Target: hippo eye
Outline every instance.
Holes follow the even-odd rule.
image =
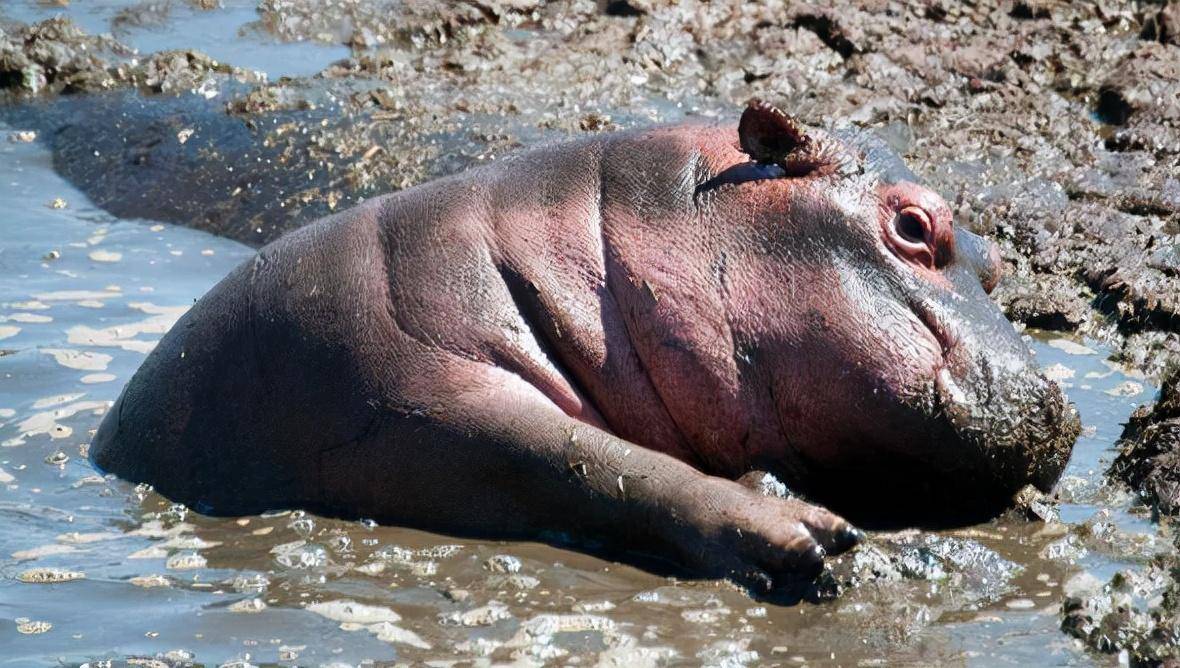
[[[895,227],[897,232],[905,241],[915,244],[924,244],[926,237],[925,213],[914,207],[907,207],[896,216]]]
[[[935,251],[933,247],[933,224],[930,216],[924,209],[911,205],[902,208],[895,213],[890,225],[886,225],[886,237],[889,244],[896,253],[903,258],[929,268],[935,268]]]

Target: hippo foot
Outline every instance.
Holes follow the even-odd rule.
[[[700,512],[686,519],[691,530],[679,539],[683,562],[696,571],[730,579],[758,594],[764,594],[803,582],[810,582],[822,571],[825,555],[842,553],[861,541],[863,534],[842,518],[822,508],[794,499],[784,499],[763,495],[736,485],[720,508],[715,497],[700,504]]]

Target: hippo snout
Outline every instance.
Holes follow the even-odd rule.
[[[1003,379],[992,378],[991,384],[981,384],[966,390],[945,371],[940,373],[935,383],[938,400],[955,444],[949,448],[947,461],[954,468],[972,468],[978,473],[980,483],[996,490],[995,496],[1000,499],[1030,483],[1045,493],[1051,491],[1067,464],[1073,445],[1080,432],[1080,420],[1076,409],[1066,398],[1060,387],[1032,368],[1023,373]]]
[[[898,432],[868,431],[863,437],[877,455],[857,464],[823,471],[821,489],[841,489],[842,498],[824,497],[824,501],[854,521],[865,526],[958,525],[992,517],[1010,506],[1014,495],[1028,484],[1049,493],[1063,472],[1081,428],[1078,413],[1058,385],[1044,376],[1025,342],[998,311],[980,310],[967,320],[959,303],[956,310],[930,301],[917,309],[942,348],[942,359],[922,391],[905,401]]]

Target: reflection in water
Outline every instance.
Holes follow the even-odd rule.
[[[1121,424],[1134,405],[1150,398],[1153,388],[1103,359],[1105,351],[1091,343],[1045,339],[1035,345],[1043,364],[1066,385],[1088,425],[1063,483],[1062,523],[1004,520],[941,535],[912,532],[875,536],[874,544],[914,557],[900,562],[871,561],[883,552],[868,548],[855,553],[862,582],[834,603],[785,607],[754,601],[724,584],[677,582],[581,554],[532,543],[486,543],[283,511],[255,517],[210,519],[92,470],[85,456],[88,439],[113,399],[155,341],[192,301],[251,252],[241,245],[194,231],[142,221],[118,221],[97,210],[51,172],[48,154],[36,143],[0,142],[0,409],[0,646],[9,661],[41,663],[139,655],[213,663],[237,659],[310,663],[439,658],[596,659],[628,665],[670,659],[709,663],[816,662],[998,660],[1035,663],[1090,660],[1056,629],[1063,588],[1084,572],[1102,580],[1129,563],[1139,563],[1155,550],[1154,526],[1130,511],[1131,499],[1100,484]]]

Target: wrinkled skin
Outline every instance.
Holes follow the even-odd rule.
[[[876,510],[892,521],[910,522],[931,506],[948,513],[993,513],[1025,483],[1048,489],[1061,472],[1079,428],[1057,387],[1040,375],[1020,337],[986,296],[999,276],[998,255],[987,241],[953,228],[941,198],[833,136],[810,130],[807,141],[776,141],[778,110],[765,106],[747,109],[741,140],[732,124],[690,125],[600,136],[520,154],[496,164],[377,199],[299,230],[264,248],[197,303],[151,353],[103,423],[90,449],[96,465],[208,513],[239,514],[292,506],[458,533],[499,536],[566,535],[667,558],[700,575],[729,577],[763,590],[817,570],[825,553],[851,547],[859,534],[842,517],[799,500],[762,496],[745,484],[772,470],[791,487],[842,511]]]

